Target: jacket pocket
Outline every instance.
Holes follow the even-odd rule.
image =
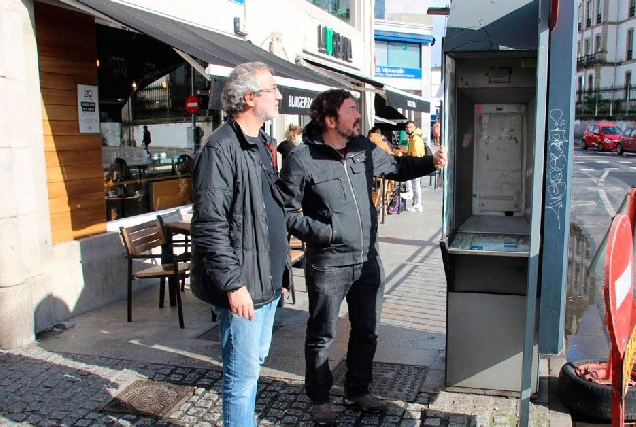
[[[319,177],[314,177],[314,183],[313,190],[321,201],[322,200],[328,210],[332,212],[343,212],[347,199],[341,177],[336,178],[321,176]]]

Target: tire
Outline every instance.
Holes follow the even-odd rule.
[[[587,146],[585,139],[582,139],[582,150],[587,150],[588,147]]]
[[[599,141],[597,144],[597,151],[599,152],[603,152],[604,150],[604,148],[602,142]]]
[[[595,361],[584,360],[571,363],[567,363],[562,367],[559,375],[558,392],[559,396],[565,405],[575,412],[598,420],[611,420],[612,407],[611,402],[611,386],[599,384],[580,378],[576,373],[576,367],[585,364],[590,364],[606,363],[606,361]],[[625,421],[636,421],[636,387],[629,387],[625,400]]]
[[[617,143],[616,146],[616,151],[617,155],[622,156],[624,153],[623,149],[620,143]]]

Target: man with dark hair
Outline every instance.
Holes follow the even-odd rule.
[[[196,156],[192,174],[193,178],[192,254],[191,289],[197,297],[213,305],[219,324],[223,366],[222,395],[223,425],[227,427],[257,426],[254,413],[260,367],[269,351],[276,307],[281,295],[281,289],[291,285],[291,267],[282,200],[275,185],[277,178],[273,165],[271,151],[265,147],[272,139],[260,129],[264,122],[277,116],[281,96],[269,67],[261,62],[240,64],[230,73],[221,96],[224,107],[229,117],[228,121],[213,132]]]
[[[320,93],[310,105],[310,122],[304,130],[304,143],[290,153],[283,163],[280,183],[289,198],[286,203],[286,217],[288,230],[306,243],[305,260],[305,275],[309,301],[309,316],[305,346],[306,367],[305,380],[306,392],[311,401],[314,420],[322,424],[334,423],[337,416],[328,398],[334,381],[329,366],[329,350],[335,336],[339,312],[343,299],[347,300],[351,327],[347,356],[347,369],[344,386],[346,402],[372,412],[384,412],[388,408],[384,402],[371,394],[372,365],[377,343],[377,333],[384,291],[384,271],[378,255],[377,228],[377,213],[372,201],[372,177],[379,176],[401,181],[428,174],[446,165],[446,153],[443,147],[433,156],[417,157],[395,157],[380,149],[360,133],[360,115],[355,101],[348,91],[336,89]]]

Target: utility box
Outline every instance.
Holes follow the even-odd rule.
[[[545,106],[537,102],[537,30],[538,2],[530,0],[510,0],[502,7],[495,7],[481,0],[454,0],[451,7],[444,46],[445,102],[442,120],[442,143],[448,147],[449,161],[445,172],[443,235],[441,245],[447,281],[447,310],[446,387],[516,396],[522,389],[522,369],[527,316],[528,298],[538,298],[536,292],[528,295],[529,283],[536,278],[530,262],[532,238],[540,238],[538,229],[532,227],[534,215],[541,215],[541,201],[534,196],[542,187],[542,168],[537,166],[543,158],[543,140],[536,141],[537,110]],[[532,392],[536,392],[538,373],[537,326],[529,333],[533,336],[532,367]]]

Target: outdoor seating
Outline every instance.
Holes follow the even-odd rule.
[[[168,245],[172,246],[174,254],[176,248],[178,253],[177,256],[179,261],[189,262],[191,258],[189,228],[181,227],[177,228],[169,226],[172,223],[184,223],[184,218],[179,209],[175,210],[165,214],[157,215],[157,218],[161,226]],[[181,281],[181,291],[185,291],[185,277],[183,277]],[[183,252],[179,252],[181,248],[183,248]]]
[[[127,321],[132,322],[132,279],[160,278],[159,308],[163,308],[165,293],[165,278],[171,279],[175,287],[181,277],[185,277],[190,268],[190,263],[184,262],[178,262],[173,252],[172,246],[167,244],[166,238],[159,220],[154,220],[130,227],[120,227],[121,234],[127,253]],[[133,263],[134,259],[143,260],[159,259],[161,263],[133,272]],[[175,294],[180,328],[184,329],[181,295],[176,289],[170,289],[170,293]],[[154,254],[147,251],[162,247],[162,253]]]

